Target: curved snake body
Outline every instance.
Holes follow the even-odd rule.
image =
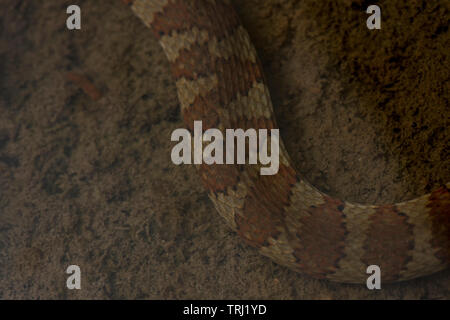
[[[261,177],[259,165],[199,165],[199,173],[217,210],[234,230],[248,243],[273,260],[292,269],[315,277],[339,282],[364,283],[368,276],[365,271],[369,265],[378,265],[381,269],[383,282],[403,281],[436,272],[450,266],[450,201],[449,184],[417,199],[391,205],[362,205],[334,199],[314,188],[297,173],[281,141],[279,174]],[[225,128],[260,129],[277,128],[268,89],[256,51],[229,0],[123,0],[131,6],[134,12],[153,32],[158,39],[170,63],[177,88],[185,125],[192,131],[194,120],[203,120],[203,129],[218,128],[224,132]]]

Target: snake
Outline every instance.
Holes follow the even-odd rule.
[[[214,207],[232,229],[248,244],[280,265],[315,278],[344,283],[367,283],[368,267],[374,265],[379,267],[383,283],[403,281],[432,274],[450,267],[450,183],[444,184],[430,193],[409,201],[394,204],[366,205],[336,199],[320,191],[305,180],[297,171],[283,143],[280,139],[279,172],[273,175],[259,175],[259,164],[201,164],[196,167]],[[248,34],[230,0],[122,0],[151,31],[161,46],[169,62],[178,95],[182,118],[187,129],[193,132],[194,121],[202,120],[204,130],[215,127],[225,133],[225,128],[258,129],[273,129],[277,127],[270,95],[260,60]]]

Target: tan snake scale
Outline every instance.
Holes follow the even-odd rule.
[[[280,144],[280,168],[278,174],[271,176],[260,176],[258,165],[198,165],[198,171],[218,212],[245,241],[273,260],[292,269],[318,278],[341,282],[365,283],[367,266],[374,264],[380,266],[383,282],[401,281],[427,275],[444,269],[450,265],[450,183],[420,198],[392,205],[362,205],[331,198],[306,182],[296,171],[281,141]],[[211,128],[243,128],[268,129],[277,128],[270,97],[256,51],[229,0],[123,0],[152,31],[160,43],[170,63],[177,88],[185,125],[192,131],[194,120],[202,120],[204,130]]]

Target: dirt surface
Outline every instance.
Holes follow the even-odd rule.
[[[170,159],[172,131],[183,126],[174,84],[170,76],[168,63],[157,42],[130,10],[117,1],[76,1],[82,9],[82,31],[70,31],[65,28],[66,9],[73,1],[22,1],[2,0],[0,9],[0,299],[38,299],[223,299],[383,299],[404,298],[450,299],[450,271],[399,284],[386,285],[379,291],[369,291],[364,286],[344,285],[317,280],[295,273],[275,264],[244,244],[222,221],[203,189],[193,166],[174,166]],[[323,191],[350,201],[382,203],[410,199],[450,180],[448,104],[449,97],[448,28],[448,8],[443,1],[379,1],[382,11],[382,30],[369,31],[366,26],[368,1],[256,0],[234,0],[236,7],[257,48],[265,67],[282,135],[295,163],[306,178]],[[71,264],[80,265],[82,273],[82,289],[73,291],[66,289],[66,269]],[[96,100],[67,78],[68,72],[83,75],[82,84],[91,82],[102,92],[102,99]]]

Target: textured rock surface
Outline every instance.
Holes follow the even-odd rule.
[[[170,133],[182,126],[176,94],[163,53],[146,28],[118,2],[79,1],[83,15],[83,29],[77,32],[65,30],[65,4],[55,0],[39,3],[7,0],[1,3],[0,85],[0,298],[319,298],[449,298],[450,276],[448,272],[410,282],[386,286],[380,292],[372,292],[362,287],[336,284],[312,279],[292,272],[273,263],[242,243],[225,225],[207,198],[193,167],[176,167],[170,161]],[[295,162],[308,179],[322,190],[352,201],[382,203],[412,198],[445,181],[450,181],[448,148],[450,135],[444,114],[448,113],[448,62],[444,47],[449,35],[446,24],[449,8],[413,0],[406,5],[381,2],[383,18],[382,30],[369,32],[365,26],[367,2],[355,1],[337,8],[334,1],[253,1],[235,0],[235,4],[264,62],[282,134]],[[101,90],[104,98],[94,101],[66,78],[68,70],[85,75]],[[65,270],[70,263],[82,268],[82,290],[75,292],[65,289]]]

